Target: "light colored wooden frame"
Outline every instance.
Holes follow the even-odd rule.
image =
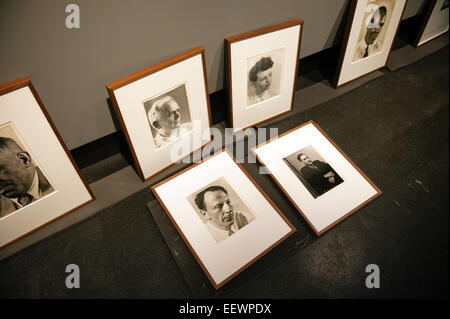
[[[252,265],[257,260],[267,253],[284,240],[295,232],[296,232],[296,228],[293,225],[279,209],[275,204],[262,189],[242,166],[228,150],[224,148],[220,151],[199,162],[156,184],[151,187],[152,191],[174,226],[180,235],[207,277],[213,286],[215,290],[217,290],[236,276],[241,272]],[[223,152],[227,152],[241,170],[257,189],[261,193],[280,216],[288,225],[292,230],[261,253],[231,275],[219,284],[216,284],[212,277],[187,239],[179,226],[171,215],[169,211],[157,193],[155,189],[159,186],[166,183],[180,175],[186,172]]]
[[[110,97],[127,142],[130,148],[133,159],[135,163],[138,174],[143,181],[144,182],[150,179],[176,163],[170,163],[160,170],[148,176],[144,176],[144,174],[138,159],[126,126],[116,99],[114,92],[115,90],[140,79],[169,67],[183,61],[200,54],[202,59],[204,83],[205,87],[205,92],[207,104],[207,109],[209,121],[209,126],[212,127],[212,120],[211,116],[209,95],[204,49],[201,47],[197,47],[192,49],[161,62],[112,82],[106,85],[107,90]],[[209,143],[209,141],[200,147],[200,149]],[[190,154],[185,157],[189,156],[197,150],[193,150]]]
[[[267,27],[244,33],[225,38],[225,52],[227,67],[226,66],[227,73],[228,95],[228,120],[229,124],[233,129],[233,115],[232,90],[231,45],[233,43],[277,31],[295,26],[300,24],[299,40],[297,52],[294,80],[292,86],[292,96],[289,110],[275,115],[266,119],[254,123],[241,129],[244,130],[249,127],[260,125],[270,120],[292,111],[294,103],[294,98],[297,78],[298,76],[298,71],[300,55],[301,44],[304,22],[301,18],[294,20]]]
[[[37,102],[42,112],[59,142],[65,153],[91,197],[91,199],[70,210],[59,215],[55,218],[50,220],[20,236],[10,241],[4,245],[0,247],[0,249],[9,245],[17,241],[38,230],[85,205],[95,200],[95,196],[89,186],[75,162],[63,140],[51,118],[49,114],[43,104],[29,77],[25,77],[5,84],[0,86],[0,96],[22,88],[24,87],[28,87],[32,93],[33,96]]]
[[[275,137],[252,148],[251,150],[260,164],[265,166],[263,161],[259,158],[255,151],[258,148],[264,145],[268,144],[274,140],[286,135],[311,123],[339,152],[364,178],[376,191],[376,194],[362,203],[328,226],[321,231],[319,231],[314,227],[306,216],[303,212],[284,188],[279,180],[274,176],[266,166],[266,170],[269,171],[271,177],[280,188],[285,195],[291,202],[313,230],[318,237],[340,222],[354,213],[359,209],[367,204],[382,194],[382,192],[355,164],[331,139],[316,123],[311,120],[305,123],[286,132]]]

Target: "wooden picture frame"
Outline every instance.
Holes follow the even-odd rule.
[[[317,235],[321,235],[335,225],[355,212],[362,207],[382,194],[380,190],[325,133],[316,123],[309,121],[251,149],[258,160],[268,171],[273,179]]]
[[[95,197],[73,159],[31,82],[30,77],[25,77],[0,86],[0,249],[41,228],[59,218],[93,201]]]
[[[297,77],[303,27],[304,22],[301,18],[237,35],[225,38],[225,49],[227,69],[229,124],[235,132],[254,126],[259,125],[269,120],[286,113],[292,111]]]
[[[337,88],[370,73],[382,68],[386,65],[406,4],[407,0],[352,0],[350,6],[350,10],[346,27],[341,47],[340,54],[334,80],[334,86]]]
[[[138,173],[142,180],[146,181],[169,167],[182,158],[201,148],[212,140],[211,134],[201,134],[212,127],[204,51],[203,47],[197,47],[120,79],[105,85],[110,97],[132,154]]]
[[[449,30],[449,0],[430,0],[426,8],[423,21],[414,44],[416,48],[424,44],[441,35]]]
[[[217,290],[297,230],[294,227],[261,188],[227,150],[223,150],[151,187],[154,194],[164,210],[215,289]],[[234,234],[220,229],[226,222],[231,229],[238,224],[243,215],[246,222],[234,228]],[[234,216],[231,222],[230,215]]]

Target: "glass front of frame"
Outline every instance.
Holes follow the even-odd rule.
[[[295,229],[262,191],[258,189],[255,183],[243,169],[235,161],[227,151],[222,151],[212,156],[201,163],[191,167],[174,177],[160,183],[152,187],[153,192],[180,233],[214,287],[219,288],[237,274],[276,245],[293,233]]]
[[[158,95],[142,103],[144,107],[150,127],[151,132],[156,151],[163,147],[179,140],[184,135],[192,131],[192,123],[190,113],[190,109],[186,87],[185,83],[168,91]]]
[[[179,160],[211,141],[211,137],[207,133],[211,126],[211,122],[209,106],[209,97],[207,93],[203,48],[198,47],[118,80],[107,85],[108,91],[114,102],[123,129],[126,133],[139,174],[143,180],[147,180],[161,172]]]
[[[338,222],[381,194],[377,187],[356,167],[318,127],[315,123],[309,122],[253,149],[258,159],[272,175],[287,196],[317,234],[320,235]]]
[[[228,73],[229,95],[231,122],[234,132],[259,124],[292,110],[293,101],[299,56],[301,37],[303,26],[303,20],[299,19],[226,38],[226,44],[227,56],[229,56]]]

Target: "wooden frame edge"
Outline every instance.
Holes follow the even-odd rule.
[[[232,89],[232,85],[231,81],[232,77],[231,60],[231,42],[230,42],[226,39],[224,40],[225,52],[225,60],[227,64],[225,68],[227,72],[227,103],[228,107],[227,122],[232,129],[233,125],[233,115]]]
[[[228,37],[224,39],[225,49],[225,53],[227,65],[225,68],[227,72],[227,80],[228,90],[227,94],[228,102],[228,122],[234,133],[245,130],[250,127],[257,126],[290,112],[293,110],[296,84],[298,76],[299,64],[301,48],[301,44],[304,26],[304,19],[295,19],[282,23],[258,29],[251,31]],[[297,50],[295,71],[294,75],[291,101],[289,109],[276,114],[266,119],[248,125],[235,131],[234,126],[233,106],[232,99],[232,79],[231,56],[231,44],[237,42],[265,34],[289,28],[298,25],[300,26],[299,36]]]
[[[225,38],[225,40],[231,44],[232,43],[244,40],[261,35],[288,28],[296,25],[303,24],[303,19],[293,19],[295,20],[291,20],[277,24],[261,28],[246,32],[231,36]]]
[[[413,44],[414,48],[417,48],[429,42],[443,34],[447,32],[448,32],[448,28],[446,31],[443,31],[426,40],[421,43],[419,43],[422,36],[434,10],[434,9],[438,2],[438,0],[431,0],[433,1],[427,3],[427,5],[425,9],[426,11],[424,15],[423,14],[423,19],[422,23],[415,40]]]
[[[138,159],[133,145],[126,126],[115,95],[114,90],[108,87],[107,86],[107,90],[113,105],[115,112],[117,116],[123,132],[125,136],[126,140],[131,152],[132,157],[136,166],[136,169],[139,176],[144,183],[145,181],[145,177],[143,173],[143,171]]]
[[[390,46],[389,51],[384,64],[383,65],[358,76],[350,80],[338,85],[338,81],[341,73],[343,64],[343,60],[345,56],[345,52],[339,67],[339,76],[335,79],[335,83],[333,83],[336,89],[349,83],[359,79],[367,75],[377,71],[385,67],[386,67],[388,61],[391,53],[393,45],[399,29],[406,6],[407,6],[408,0],[405,0],[405,1],[395,33],[392,42]],[[356,9],[356,5],[359,0],[353,0],[356,4],[355,3],[355,8],[351,19],[353,25],[353,21]],[[345,45],[345,49],[346,51],[346,49],[348,45],[348,38],[351,32],[351,26],[347,37],[347,41]],[[342,57],[339,57],[339,61],[340,59]],[[353,1],[352,4],[353,6]]]
[[[448,29],[444,31],[443,31],[438,34],[437,34],[431,38],[424,41],[422,43],[415,47],[415,48],[419,48],[419,47],[428,43],[439,37],[448,32],[449,32],[449,29]]]
[[[204,47],[199,46],[192,49],[160,62],[112,82],[107,84],[106,88],[111,99],[114,109],[131,152],[132,157],[134,161],[138,175],[144,183],[147,181],[174,165],[177,162],[173,162],[152,174],[145,176],[138,158],[120,109],[114,92],[115,90],[159,71],[193,57],[199,54],[201,55],[203,76],[204,80],[205,92],[209,125],[209,128],[212,128],[212,119],[207,76]],[[210,140],[183,157],[184,158],[191,155],[214,140],[211,134]]]

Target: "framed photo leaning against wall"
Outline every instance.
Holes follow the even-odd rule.
[[[420,46],[446,32],[449,30],[449,0],[430,0],[426,8],[423,22],[413,46],[417,47]]]
[[[58,218],[94,200],[95,197],[81,174],[28,77],[0,86],[0,248],[7,245],[40,228]]]
[[[270,173],[274,180],[318,236],[322,234],[348,216],[380,195],[381,191],[374,184],[337,146],[314,122],[310,121],[252,149],[258,160]]]
[[[190,154],[211,141],[211,136],[208,131],[212,125],[211,119],[204,53],[203,47],[197,47],[106,85],[109,94],[128,143],[140,177],[145,181],[167,168],[180,159]]]

